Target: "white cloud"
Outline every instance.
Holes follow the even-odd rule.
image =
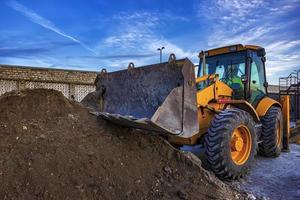
[[[13,1],[10,1],[8,5],[28,18],[33,22],[41,26],[58,34],[66,38],[71,40],[76,43],[77,43],[89,51],[95,54],[96,54],[96,52],[85,44],[79,40],[65,33],[60,29],[56,27],[54,23],[49,20],[44,18],[16,1],[12,0]]]
[[[266,50],[268,50],[269,53],[272,53],[277,56],[284,53],[284,52],[292,50],[293,48],[300,47],[300,38],[299,40],[295,40],[291,41],[287,40],[283,40],[272,43],[268,44],[270,45],[265,46]]]
[[[248,31],[241,34],[233,34],[229,31],[225,30],[221,30],[213,32],[208,40],[208,46],[212,47],[219,46],[224,46],[229,45],[242,43],[245,44],[256,43],[260,43],[261,41],[265,35],[277,30],[281,27],[279,26],[269,26],[261,27],[257,26],[259,27],[254,27],[249,29]]]
[[[207,3],[201,4],[198,15],[202,19],[203,17],[212,24],[212,31],[209,36],[207,42],[208,49],[209,48],[235,44],[250,44],[259,45],[265,47],[267,54],[267,58],[266,69],[268,78],[272,80],[272,82],[276,84],[279,76],[283,76],[295,69],[299,68],[300,46],[300,37],[292,37],[288,34],[294,30],[298,20],[293,18],[287,19],[281,19],[282,16],[286,16],[287,14],[300,7],[299,0],[272,0],[268,1],[258,0],[217,0]]]
[[[166,27],[167,22],[173,20],[177,21],[179,20],[186,21],[186,18],[178,16],[167,11],[166,13],[146,12],[122,13],[113,17],[113,23],[116,23],[117,28],[112,30],[112,34],[108,37],[102,40],[98,46],[97,50],[102,51],[109,48],[111,50],[110,54],[126,54],[149,53],[157,53],[157,57],[150,57],[130,59],[107,59],[103,62],[109,67],[114,67],[118,68],[127,66],[129,62],[133,62],[138,66],[152,63],[158,61],[159,55],[157,48],[164,46],[165,50],[163,51],[164,55],[174,53],[179,58],[187,57],[192,58],[192,57],[197,58],[197,52],[187,51],[170,41],[156,31],[160,28]],[[166,60],[166,56],[164,56],[164,60]]]
[[[300,68],[300,62],[299,64],[300,56],[300,40],[288,41],[290,40],[281,40],[283,41],[278,41],[265,46],[266,50],[268,54],[267,55],[268,60],[267,61],[267,75],[271,76],[281,72],[286,72],[290,71],[294,69]]]

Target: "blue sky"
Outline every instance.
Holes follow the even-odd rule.
[[[0,2],[0,64],[9,64],[98,71],[102,68],[106,68],[110,71],[126,68],[129,62],[134,62],[136,66],[154,63],[159,61],[159,54],[156,49],[162,46],[166,47],[163,54],[163,59],[167,60],[169,53],[175,53],[178,58],[189,57],[193,62],[198,63],[198,52],[202,50],[230,44],[240,43],[245,44],[255,44],[265,47],[267,52],[267,77],[270,83],[277,84],[279,76],[287,76],[292,70],[300,69],[300,0],[271,0],[267,1],[259,0],[232,0],[198,1],[194,0],[186,1],[176,0],[172,1],[156,0],[117,1],[91,0],[87,1],[81,0],[66,1],[60,0],[43,1],[29,0],[5,0]]]

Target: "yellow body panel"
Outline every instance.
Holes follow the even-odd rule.
[[[281,101],[283,117],[283,150],[289,150],[289,146],[290,130],[290,102],[290,97],[289,95],[285,95],[281,97]]]
[[[218,48],[212,49],[205,52],[206,54],[206,56],[211,56],[223,54],[231,52],[230,48],[234,47],[235,49],[236,47],[236,51],[240,51],[244,50],[244,49],[243,45],[239,44],[238,45],[234,45]]]
[[[197,105],[198,109],[199,131],[199,137],[205,133],[206,133],[210,125],[210,123],[216,113],[219,112],[224,109],[225,104],[216,103],[216,100],[221,99],[230,99],[232,95],[232,90],[229,86],[224,83],[220,81],[219,81],[217,76],[208,78],[215,78],[214,83],[207,87],[197,92]],[[197,83],[207,80],[208,76],[204,76],[206,77],[201,77],[196,80]]]
[[[276,106],[281,107],[280,103],[275,100],[268,97],[264,97],[258,104],[256,108],[256,111],[259,117],[261,117],[265,116],[265,115],[271,106],[275,105]]]
[[[260,120],[259,115],[257,113],[254,107],[248,102],[244,100],[227,100],[229,101],[225,104],[228,105],[233,105],[233,106],[245,111],[247,111],[253,118],[255,122],[261,121]],[[223,101],[217,101],[220,103],[226,103]]]
[[[221,98],[231,97],[233,93],[233,90],[226,84],[220,81],[218,81],[215,83],[215,87],[214,90],[215,88],[216,100],[217,100]]]
[[[196,78],[196,83],[199,83],[204,81],[208,79],[211,80],[218,78],[218,75],[214,74],[212,75],[205,75],[201,77]]]
[[[258,50],[263,48],[261,46],[253,45],[245,45],[244,48],[247,49]]]
[[[217,112],[223,110],[225,106],[225,104],[213,103],[209,103],[206,108],[200,109],[198,109],[198,113],[199,127],[199,134],[200,136],[206,133],[210,125],[210,123],[213,118]]]
[[[197,92],[197,103],[198,107],[206,107],[210,101],[215,100],[217,100],[221,98],[231,97],[233,91],[229,86],[222,82],[217,79],[216,79],[215,83]]]
[[[213,85],[215,84],[211,85],[207,87],[202,90],[197,92],[197,106],[200,107],[200,106],[205,107],[208,105],[208,102],[215,98],[214,88],[215,86]]]
[[[255,50],[262,49],[262,47],[254,45],[247,45],[243,46],[242,44],[235,44],[237,45],[233,45],[217,48],[206,51],[205,52],[206,55],[204,56],[213,56],[217,55],[224,54],[234,51],[242,51],[246,49],[250,49]],[[199,57],[202,57],[201,53],[200,52]]]

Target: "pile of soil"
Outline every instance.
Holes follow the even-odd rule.
[[[0,199],[111,199],[115,200],[122,199],[231,199],[246,199],[245,194],[236,191],[219,180],[213,175],[201,167],[201,162],[191,154],[185,154],[175,149],[158,136],[145,135],[128,129],[120,128],[95,117],[79,104],[68,100],[59,92],[52,90],[37,89],[6,93],[0,97]]]

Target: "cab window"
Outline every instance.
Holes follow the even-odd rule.
[[[246,52],[243,51],[239,52],[235,52],[209,57],[206,58],[206,70],[205,70],[207,74],[217,74],[219,75],[219,79],[233,89],[234,93],[234,98],[237,99],[243,99],[244,97],[244,85],[241,78],[245,73],[245,53]],[[203,75],[202,70],[203,72],[202,60],[201,58],[200,62],[199,67],[198,77]]]
[[[256,104],[260,100],[266,95],[266,88],[264,87],[265,79],[265,75],[263,61],[262,63],[261,57],[258,57],[256,52],[252,52],[251,72],[250,87],[251,96],[250,101],[252,104]]]

